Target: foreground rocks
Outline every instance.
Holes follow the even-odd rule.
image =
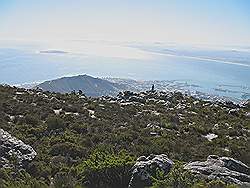
[[[240,161],[227,157],[221,157],[214,155],[210,155],[205,162],[202,162],[198,161],[189,163],[184,166],[185,169],[190,170],[195,174],[197,174],[203,177],[210,179],[219,179],[226,182],[240,185],[249,186],[250,186],[250,168],[246,165]]]
[[[24,166],[30,161],[35,158],[35,157],[37,154],[33,148],[31,146],[24,143],[20,140],[12,136],[7,132],[2,129],[0,129],[0,168],[5,168],[10,167],[14,165]]]
[[[250,187],[250,168],[246,165],[240,161],[227,157],[221,157],[214,155],[209,155],[206,161],[202,162],[198,161],[189,163],[184,165],[184,169],[189,170],[195,175],[202,179],[215,180],[220,180],[230,184],[235,184],[240,185],[243,187]],[[156,175],[157,169],[163,171],[165,175],[169,173],[171,169],[174,164],[173,161],[168,158],[165,154],[157,155],[152,155],[147,157],[143,156],[139,157],[136,162],[132,169],[132,176],[129,184],[129,188],[141,188],[151,186],[152,182],[151,177]]]
[[[143,156],[139,157],[136,162],[132,169],[132,176],[130,180],[129,187],[130,188],[134,188],[150,186],[152,185],[151,176],[155,174],[157,169],[159,169],[163,171],[166,175],[169,172],[173,165],[174,164],[173,161],[168,158],[165,154],[160,154],[162,155],[151,155],[147,157]]]

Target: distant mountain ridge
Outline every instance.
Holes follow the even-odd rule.
[[[73,91],[77,92],[80,90],[87,96],[95,97],[106,96],[116,96],[119,92],[127,90],[135,92],[140,92],[144,91],[151,90],[153,84],[157,91],[163,91],[167,92],[172,91],[178,91],[191,96],[205,100],[214,101],[229,100],[238,103],[248,100],[250,93],[246,91],[247,92],[242,92],[241,98],[233,97],[228,97],[223,94],[233,92],[239,92],[233,88],[238,87],[242,86],[220,85],[216,88],[212,88],[217,92],[220,92],[220,94],[213,94],[205,92],[201,90],[201,86],[196,84],[190,83],[184,80],[137,80],[122,78],[113,78],[111,77],[97,78],[84,74],[86,75],[81,75],[69,77],[63,77],[58,79],[42,82],[44,83],[35,83],[19,85],[18,87],[29,89],[32,88],[39,88],[45,91],[55,92],[64,94],[65,93],[70,93]]]
[[[36,86],[37,87],[45,91],[55,92],[62,93],[69,93],[73,91],[77,91],[82,90],[85,95],[89,96],[98,97],[98,96],[115,95],[120,91],[126,88],[126,86],[121,84],[114,83],[109,81],[98,78],[96,78],[86,75],[77,75],[79,76],[65,77],[54,80],[48,81],[46,81]]]

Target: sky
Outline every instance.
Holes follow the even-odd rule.
[[[119,41],[158,42],[165,42],[189,44],[237,45],[250,45],[250,0],[0,0],[0,40],[96,40]]]

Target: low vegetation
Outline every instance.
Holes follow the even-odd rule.
[[[11,187],[16,188],[29,187],[33,188],[60,187],[70,188],[77,187],[127,187],[130,175],[130,170],[138,156],[145,155],[166,153],[170,158],[181,163],[197,160],[205,160],[208,155],[213,154],[221,156],[229,156],[241,161],[250,166],[250,120],[249,116],[250,102],[243,106],[235,105],[229,102],[211,102],[199,100],[189,96],[185,96],[179,93],[156,95],[158,94],[142,94],[144,101],[126,101],[108,97],[90,98],[76,94],[62,94],[20,89],[7,86],[0,86],[0,127],[25,143],[31,145],[37,153],[36,158],[24,167],[15,166],[12,168],[0,169],[0,187]],[[200,188],[221,187],[230,188],[235,187],[219,181],[207,182],[197,179],[182,169],[181,165],[177,166],[166,177],[162,177],[160,172],[155,178],[154,188],[177,187],[191,187]],[[210,138],[211,133],[217,137]]]

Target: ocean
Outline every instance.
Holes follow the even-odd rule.
[[[0,83],[13,85],[20,84],[38,82],[62,77],[82,74],[86,74],[97,77],[109,77],[126,78],[140,80],[164,80],[175,81],[181,84],[185,83],[188,85],[187,89],[200,91],[219,96],[223,96],[240,100],[250,99],[250,49],[246,47],[206,47],[202,46],[196,47],[180,46],[173,44],[155,43],[149,44],[139,43],[96,41],[66,41],[54,43],[30,42],[17,41],[13,42],[5,41],[0,41]]]

